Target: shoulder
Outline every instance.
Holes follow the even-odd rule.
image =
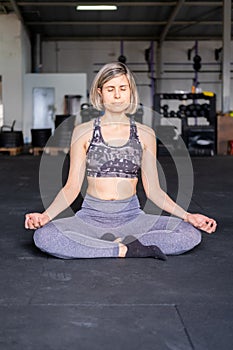
[[[90,138],[91,133],[92,135],[93,127],[93,120],[91,120],[91,121],[83,123],[76,125],[73,131],[73,141],[77,141],[81,139],[84,140],[87,138]]]
[[[154,130],[150,127],[146,125],[136,122],[138,133],[139,138],[143,145],[146,146],[149,144],[157,142],[156,141],[156,139]]]
[[[137,128],[139,132],[143,135],[146,135],[151,137],[155,137],[155,133],[153,129],[150,127],[144,124],[143,124],[136,122]]]
[[[79,124],[74,128],[72,138],[71,145],[73,150],[77,150],[77,152],[81,148],[86,151],[92,137],[93,131],[93,120],[91,120],[91,121]]]

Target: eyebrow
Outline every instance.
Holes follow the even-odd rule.
[[[122,84],[124,85],[120,85],[120,87],[126,87],[130,85],[127,84]],[[115,86],[107,85],[106,88],[115,88]]]

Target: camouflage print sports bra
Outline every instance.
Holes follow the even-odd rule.
[[[87,176],[96,177],[110,177],[133,178],[137,178],[141,165],[142,151],[142,147],[138,136],[136,123],[135,123],[134,119],[130,118],[130,136],[127,142],[122,146],[112,146],[107,144],[104,140],[101,131],[101,117],[99,117],[94,120],[94,126],[93,135],[88,148],[87,153],[86,162]]]

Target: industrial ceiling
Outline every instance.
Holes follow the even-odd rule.
[[[127,1],[119,0],[115,2],[111,1],[59,1],[55,0],[51,1],[37,1],[33,0],[23,1],[10,0],[8,1],[0,1],[0,14],[6,14],[14,12],[22,22],[32,37],[37,34],[41,35],[42,40],[138,40],[154,40],[160,42],[167,40],[217,40],[222,39],[223,27],[223,1],[191,1],[187,0],[169,1]],[[88,4],[111,5],[116,5],[118,10],[112,11],[77,11],[75,6]]]

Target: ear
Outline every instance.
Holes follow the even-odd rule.
[[[100,96],[102,96],[102,93],[101,88],[97,88],[97,91]]]

